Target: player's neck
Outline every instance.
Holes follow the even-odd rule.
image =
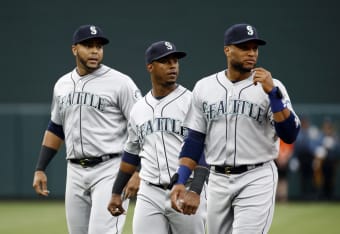
[[[152,89],[151,91],[153,96],[156,98],[160,97],[164,97],[171,93],[174,90],[178,87],[178,84],[175,83],[169,86],[157,85],[153,84]]]
[[[247,79],[251,74],[250,72],[241,72],[237,70],[230,69],[226,69],[225,74],[225,75],[230,81],[234,83],[240,81]]]

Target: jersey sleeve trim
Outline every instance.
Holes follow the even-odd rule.
[[[192,159],[198,163],[202,155],[204,147],[205,135],[205,134],[199,132],[191,129],[188,129],[188,134],[186,138],[184,140],[184,144],[180,153],[180,158],[183,157],[188,157]]]
[[[140,157],[138,155],[129,153],[125,151],[123,152],[122,161],[123,161],[127,163],[131,164],[135,166],[139,166],[140,162]]]
[[[47,127],[47,130],[51,132],[63,140],[65,139],[65,137],[62,125],[59,125],[55,123],[51,120],[50,120]]]

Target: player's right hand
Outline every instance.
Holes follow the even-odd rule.
[[[131,198],[136,197],[138,190],[139,190],[140,182],[139,172],[135,172],[130,179],[123,191],[123,200]]]
[[[171,204],[172,208],[179,212],[183,213],[182,205],[184,200],[184,196],[186,192],[186,189],[184,185],[182,184],[177,184],[175,185],[174,185],[171,191],[171,195],[170,193],[171,199]]]
[[[112,216],[118,216],[122,214],[126,214],[126,212],[124,208],[122,206],[122,196],[119,194],[112,194],[112,196],[107,209],[108,209],[109,213],[110,212]]]
[[[196,214],[196,212],[200,204],[200,195],[193,191],[187,191],[183,199],[183,201],[181,207],[183,211],[182,213],[188,215],[192,215]]]
[[[49,192],[47,188],[47,177],[44,171],[36,171],[34,175],[33,183],[33,187],[35,190],[37,194],[44,196],[48,196],[49,194]]]

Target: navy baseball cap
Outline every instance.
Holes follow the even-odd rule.
[[[178,59],[182,58],[186,56],[186,53],[181,51],[177,51],[176,46],[172,43],[168,41],[159,41],[150,45],[147,49],[145,53],[145,56],[146,64],[149,64],[157,60],[172,54],[175,55]]]
[[[73,43],[74,45],[82,42],[89,39],[97,38],[101,39],[103,45],[108,44],[109,42],[109,41],[102,31],[102,29],[97,26],[93,25],[82,25],[74,32],[73,37]]]
[[[237,24],[233,25],[226,30],[224,34],[224,44],[225,46],[229,45],[233,45],[243,43],[249,41],[254,41],[259,45],[265,45],[266,43],[267,42],[259,38],[256,28],[248,24],[243,23],[241,24]]]

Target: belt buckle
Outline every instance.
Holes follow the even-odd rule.
[[[79,160],[80,164],[83,168],[87,168],[87,164],[91,161],[89,159],[85,158],[83,159],[81,159]]]
[[[226,175],[230,175],[231,173],[232,166],[226,166],[224,169]]]

